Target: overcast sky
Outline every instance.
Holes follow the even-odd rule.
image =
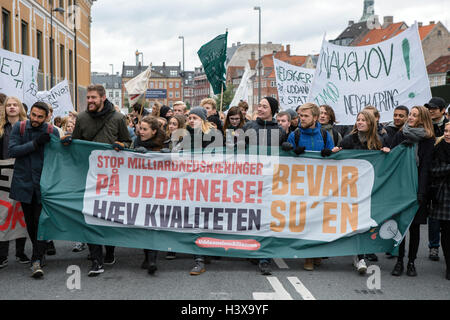
[[[91,27],[92,71],[103,72],[112,72],[110,64],[114,64],[114,73],[122,71],[122,64],[135,65],[135,50],[143,52],[144,64],[160,65],[164,62],[168,65],[178,65],[182,60],[182,40],[177,38],[184,35],[185,43],[185,70],[192,70],[201,64],[196,52],[202,45],[228,29],[228,46],[235,42],[248,43],[258,43],[258,12],[254,10],[254,6],[260,6],[262,15],[262,43],[271,42],[291,45],[291,54],[302,55],[319,53],[323,36],[326,31],[326,40],[335,38],[347,27],[349,19],[357,21],[361,18],[363,10],[363,0],[247,0],[97,0],[93,5],[91,14],[93,21]],[[382,21],[384,16],[393,15],[395,22],[405,21],[409,27],[416,20],[427,24],[431,21],[441,21],[448,29],[450,21],[450,0],[375,0],[375,13]]]

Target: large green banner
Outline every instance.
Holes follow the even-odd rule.
[[[307,152],[300,156],[282,151],[279,155],[231,154],[217,152],[168,154],[160,153],[136,153],[128,150],[116,152],[109,145],[76,140],[69,146],[64,146],[54,137],[46,148],[41,184],[43,209],[40,220],[38,239],[65,240],[137,248],[144,248],[204,255],[259,258],[266,257],[293,258],[335,256],[394,251],[405,234],[417,210],[417,170],[412,149],[400,145],[388,154],[377,151],[343,151],[323,159],[318,152]]]

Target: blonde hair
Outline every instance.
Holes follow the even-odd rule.
[[[437,145],[444,140],[444,135],[442,135],[442,136],[436,139],[435,146]],[[448,126],[450,127],[450,122],[447,122],[444,127],[444,128]]]
[[[367,133],[367,146],[368,150],[379,150],[383,147],[381,142],[378,136],[377,127],[377,122],[375,117],[371,111],[363,109],[364,110],[360,111],[357,115],[358,119],[359,115],[363,115],[367,124],[369,128],[368,132]],[[351,133],[352,134],[358,133],[357,127],[356,122]]]
[[[24,108],[22,103],[17,97],[11,96],[7,97],[4,103],[5,111],[0,113],[0,136],[1,138],[4,134],[4,127],[8,120],[7,121],[6,107],[9,100],[15,100],[19,107],[19,121],[22,121],[27,120],[27,116]]]
[[[205,98],[201,100],[200,105],[202,108],[205,104],[209,104],[214,108],[212,109],[216,109],[216,101],[214,99],[210,98]]]
[[[311,110],[312,116],[315,117],[319,117],[320,115],[320,109],[316,104],[312,103],[305,103],[307,104],[303,104],[299,109],[301,111]]]

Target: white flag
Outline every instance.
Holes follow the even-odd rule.
[[[246,68],[243,75],[240,83],[237,89],[233,99],[231,103],[230,102],[230,107],[235,106],[237,106],[241,100],[244,101],[248,101],[248,93],[249,89],[248,82],[250,75],[249,69]]]
[[[134,78],[125,83],[125,87],[128,93],[128,97],[130,104],[130,106],[133,106],[139,99],[141,95],[146,93],[146,91],[148,88],[148,82],[151,75],[151,64],[146,70]]]

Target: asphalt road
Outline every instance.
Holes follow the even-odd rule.
[[[91,263],[86,259],[88,250],[78,253],[72,253],[73,242],[55,241],[57,255],[47,257],[47,264],[44,268],[45,275],[43,279],[37,280],[30,277],[31,273],[29,266],[20,264],[15,261],[15,246],[11,242],[8,266],[0,270],[0,300],[138,300],[245,300],[262,299],[309,300],[450,300],[450,281],[444,279],[445,263],[440,250],[440,261],[435,262],[428,260],[427,229],[424,225],[421,230],[421,245],[416,263],[418,277],[412,278],[407,276],[395,277],[389,275],[396,261],[388,259],[383,252],[378,255],[380,261],[369,263],[379,267],[381,277],[375,278],[376,273],[361,276],[352,268],[352,257],[336,257],[325,260],[322,265],[311,272],[303,270],[303,259],[285,259],[272,262],[272,276],[263,276],[258,273],[257,267],[245,259],[228,258],[223,257],[206,265],[207,271],[199,276],[190,276],[189,272],[193,265],[192,255],[178,254],[176,260],[166,260],[163,251],[158,258],[158,270],[153,277],[140,268],[144,255],[140,249],[116,248],[116,265],[105,267],[105,273],[95,278],[88,278],[87,273]],[[26,253],[31,254],[31,245],[27,240]],[[67,272],[71,265],[74,271]]]

